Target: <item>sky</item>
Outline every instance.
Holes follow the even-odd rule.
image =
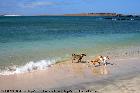
[[[34,15],[51,14],[64,14],[81,13],[98,13],[102,12],[106,13],[107,12],[114,13],[131,14],[140,14],[140,0],[0,0],[0,14],[13,14],[30,15]]]

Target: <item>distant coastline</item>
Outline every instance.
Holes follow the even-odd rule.
[[[125,16],[123,14],[111,13],[81,13],[77,14],[64,14],[64,16]]]
[[[52,15],[48,14],[44,15],[46,14],[40,15],[38,16],[116,16],[121,17],[119,16],[132,17],[139,17],[140,15],[129,15],[117,13],[79,13],[75,14],[68,14],[56,15]]]

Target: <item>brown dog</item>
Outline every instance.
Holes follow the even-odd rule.
[[[76,62],[81,62],[82,58],[87,55],[85,54],[72,54],[72,64],[73,62],[73,61],[77,59],[78,61]]]
[[[97,63],[100,65],[103,61],[103,56],[98,56],[94,59],[90,61],[95,65]]]

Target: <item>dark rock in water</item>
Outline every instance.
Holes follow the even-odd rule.
[[[110,18],[103,18],[106,19],[113,19],[109,17]]]
[[[140,20],[139,16],[140,18],[140,16],[130,15],[126,15],[122,16],[115,16],[109,17],[111,16],[105,17],[104,18],[104,19],[108,19],[117,20]]]
[[[121,18],[123,19],[119,19],[122,20],[127,20],[125,18]]]
[[[136,17],[140,17],[140,16],[133,16]]]
[[[133,15],[126,15],[126,17],[133,17]]]

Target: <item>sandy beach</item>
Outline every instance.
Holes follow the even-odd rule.
[[[53,89],[57,91],[54,92],[59,93],[57,90],[61,90],[61,93],[66,93],[66,89],[70,93],[80,93],[78,92],[85,93],[138,93],[140,90],[140,85],[139,87],[140,81],[140,67],[139,69],[140,62],[140,58],[138,57],[134,57],[132,58],[125,58],[113,59],[109,60],[110,65],[109,63],[107,66],[96,66],[96,67],[91,64],[86,62],[78,63],[71,63],[71,61],[70,60],[58,63],[53,65],[47,69],[45,70],[36,71],[27,73],[19,74],[4,76],[0,76],[0,88],[1,92],[0,93],[3,93],[8,90],[20,90],[24,93],[31,93],[31,90],[34,90],[34,93],[48,93],[47,90],[53,93],[54,93]],[[12,91],[11,91],[11,93],[17,93]]]

